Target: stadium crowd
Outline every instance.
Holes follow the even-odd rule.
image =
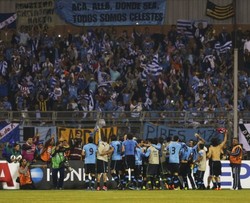
[[[231,111],[233,103],[233,47],[237,47],[239,51],[239,94],[238,107],[239,111],[250,109],[250,31],[243,32],[240,28],[231,33],[224,26],[221,31],[216,31],[211,24],[204,27],[201,22],[187,29],[192,33],[192,36],[185,34],[184,30],[178,30],[175,24],[165,34],[151,33],[147,26],[142,32],[136,26],[130,34],[126,29],[120,34],[113,28],[105,28],[88,29],[85,33],[74,34],[68,33],[62,36],[50,33],[46,31],[29,33],[24,30],[13,31],[12,42],[8,43],[1,39],[0,44],[0,111],[18,111],[22,110],[33,111],[84,111],[83,116],[88,116],[86,112],[95,110],[100,112],[109,111],[118,112],[111,115],[118,116],[121,111],[131,111],[131,117],[138,117],[141,111]],[[152,183],[152,188],[159,187],[154,166],[148,179],[143,181],[148,184]],[[39,143],[34,144],[30,139],[27,150],[33,153],[32,159],[39,150]],[[140,144],[149,148],[157,154],[157,142],[151,140]],[[12,147],[21,154],[20,145],[14,143]],[[141,176],[139,184],[143,187]],[[150,152],[144,152],[150,158]],[[10,162],[12,157],[7,155]],[[199,187],[204,188],[203,182]],[[134,172],[129,172],[134,176]]]
[[[183,30],[177,30],[176,25],[172,25],[170,30],[163,34],[151,33],[148,27],[141,31],[136,26],[130,34],[125,30],[118,34],[115,28],[103,28],[89,29],[85,32],[76,34],[67,33],[62,36],[46,32],[39,32],[34,30],[31,34],[23,30],[14,31],[11,42],[7,43],[4,39],[0,40],[0,111],[18,110],[57,111],[65,110],[70,111],[132,111],[131,117],[137,117],[139,111],[201,111],[232,110],[233,94],[233,60],[232,47],[237,47],[239,51],[239,110],[246,110],[250,108],[249,70],[250,36],[249,31],[243,31],[239,28],[231,33],[224,27],[218,31],[214,29],[212,25],[197,24],[188,29],[193,35],[188,37]]]

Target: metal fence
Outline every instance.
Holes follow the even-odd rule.
[[[138,133],[143,133],[143,126],[145,122],[149,122],[161,125],[166,125],[170,127],[181,128],[213,127],[219,127],[223,126],[232,129],[233,117],[233,112],[221,111],[212,112],[194,111],[143,111],[136,113],[128,111],[121,112],[111,111],[102,112],[92,111],[49,111],[45,112],[31,111],[2,111],[0,114],[0,121],[15,122],[19,123],[24,126],[48,126],[52,125],[56,126],[75,127],[94,127],[101,117],[105,122],[106,126],[116,125],[118,127],[125,129],[129,129],[133,132]],[[238,117],[246,123],[250,122],[250,112],[239,112]]]

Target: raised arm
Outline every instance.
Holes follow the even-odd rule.
[[[226,129],[223,130],[224,135],[224,139],[220,145],[221,145],[222,148],[225,144],[226,144],[228,135],[228,130]]]
[[[205,142],[205,140],[197,133],[195,133],[195,137],[199,139],[197,140],[199,140],[197,144],[201,144],[200,143],[204,144]]]

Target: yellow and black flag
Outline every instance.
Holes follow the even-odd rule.
[[[219,6],[208,0],[207,2],[206,11],[206,15],[216,19],[219,20],[224,20],[228,18],[233,17],[235,14],[234,8],[234,4],[233,2],[225,6]]]

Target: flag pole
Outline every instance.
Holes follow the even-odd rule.
[[[236,0],[233,0],[233,5],[234,15],[232,19],[233,29],[234,35],[234,39],[231,40],[234,40],[234,48],[239,48],[237,44],[237,23],[236,16],[237,18],[236,13]]]
[[[238,48],[236,44],[237,44],[237,40],[236,23],[236,1],[234,0],[233,1],[234,14],[233,21],[234,31],[235,35],[235,39],[232,40],[235,40],[234,55],[234,74],[233,72],[234,80],[234,114],[234,120],[233,125],[234,123],[233,129],[234,129],[233,133],[233,137],[236,138],[238,138]]]
[[[234,111],[234,129],[233,127],[234,131],[233,136],[234,138],[238,138],[238,50],[236,47],[234,50],[234,75],[233,73],[234,77],[234,109],[233,107]]]

